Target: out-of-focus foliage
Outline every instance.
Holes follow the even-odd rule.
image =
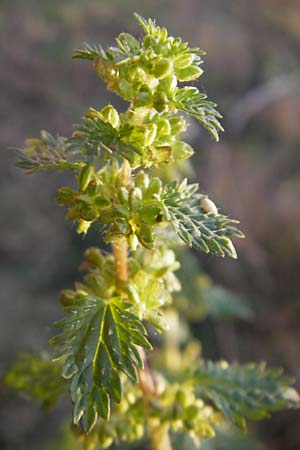
[[[257,365],[251,364],[242,367],[236,364],[229,365],[225,362],[218,363],[208,362],[196,372],[195,380],[196,384],[196,391],[199,395],[203,395],[208,398],[221,410],[225,417],[231,420],[241,429],[245,429],[245,418],[260,420],[269,416],[269,413],[277,410],[288,403],[291,406],[298,404],[299,397],[296,391],[290,387],[292,380],[287,377],[282,375],[283,370],[273,369],[266,369],[264,364]]]
[[[203,272],[198,260],[194,254],[190,252],[177,251],[177,257],[180,263],[180,269],[178,273],[178,277],[181,282],[182,288],[175,297],[176,306],[190,322],[196,322],[203,319],[208,316],[217,319],[240,319],[250,321],[254,321],[254,313],[251,308],[248,300],[221,286],[214,284],[208,275]],[[188,284],[185,280],[189,280]]]
[[[62,396],[66,394],[67,390],[67,385],[61,377],[61,365],[53,363],[47,356],[39,357],[28,354],[21,354],[5,375],[3,381],[3,385],[9,388],[13,391],[20,392],[31,399],[39,401],[45,409],[55,406]]]
[[[261,444],[252,436],[249,434],[242,433],[234,428],[229,427],[225,428],[221,428],[218,432],[214,439],[208,440],[202,443],[200,447],[196,445],[190,438],[182,434],[175,442],[174,447],[175,450],[254,450],[259,449]]]

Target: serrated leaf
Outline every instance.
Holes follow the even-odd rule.
[[[207,100],[206,94],[200,92],[197,88],[188,86],[177,90],[175,98],[176,107],[182,111],[196,118],[209,132],[213,138],[217,141],[219,140],[218,133],[224,130],[222,126],[219,121],[223,116],[214,108],[218,105],[212,102]]]
[[[92,118],[88,117],[84,117],[81,124],[76,125],[71,141],[71,146],[73,151],[78,152],[78,154],[83,153],[91,157],[100,155],[100,150],[109,147],[116,138],[117,136],[117,132],[110,123],[105,122],[100,118],[96,116]]]
[[[110,401],[121,402],[121,387],[120,374],[125,373],[132,381],[137,382],[137,374],[136,367],[142,368],[142,360],[136,357],[136,344],[147,349],[152,349],[146,337],[146,330],[140,321],[130,310],[130,305],[126,303],[117,297],[107,300],[98,297],[88,296],[83,296],[76,299],[71,307],[65,307],[66,318],[56,323],[56,328],[63,330],[49,342],[56,346],[54,358],[63,361],[63,374],[66,378],[70,378],[70,391],[72,400],[74,404],[74,423],[80,422],[84,431],[89,432],[93,427],[98,415],[106,419],[109,417]]]
[[[140,45],[139,41],[130,34],[126,33],[121,33],[117,39],[116,40],[117,43],[120,50],[123,54],[124,56],[128,57],[136,55],[139,51],[140,49]]]
[[[17,149],[16,152],[18,159],[17,166],[26,170],[27,172],[32,173],[44,170],[76,170],[80,168],[80,162],[72,161],[70,157],[71,155],[70,146],[66,138],[60,136],[56,137],[53,136],[44,130],[42,130],[40,139],[28,139],[25,143],[26,147],[22,150]]]
[[[161,196],[166,218],[172,225],[178,237],[188,245],[206,253],[222,256],[227,255],[233,258],[237,257],[235,249],[231,241],[230,237],[243,237],[243,233],[231,225],[239,223],[221,214],[205,213],[200,206],[200,201],[204,196],[196,192],[198,185],[187,185],[184,181],[180,184],[172,182],[165,187],[165,193]]]
[[[97,45],[95,44],[91,45],[87,43],[84,43],[83,49],[79,50],[75,50],[73,55],[72,58],[77,59],[75,58],[81,59],[94,60],[100,57],[104,57],[105,53],[101,45]]]
[[[245,429],[245,419],[260,420],[268,417],[269,413],[285,408],[295,406],[299,404],[299,397],[296,391],[289,386],[293,383],[291,379],[283,375],[281,369],[266,369],[264,364],[248,364],[243,366],[236,364],[229,365],[224,362],[205,362],[197,371],[195,375],[195,388],[198,396],[209,399],[222,412],[225,417],[233,422],[241,429]]]

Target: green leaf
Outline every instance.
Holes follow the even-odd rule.
[[[38,401],[42,402],[43,407],[48,408],[54,406],[67,391],[67,386],[65,381],[61,375],[61,369],[60,365],[52,361],[46,356],[39,357],[31,354],[21,354],[8,370],[3,379],[3,385],[28,397]]]
[[[162,201],[166,218],[172,225],[178,237],[191,247],[204,252],[222,256],[226,255],[235,258],[237,257],[235,249],[229,237],[243,237],[243,233],[231,225],[238,223],[238,222],[220,214],[204,213],[200,206],[200,200],[206,197],[196,192],[198,188],[198,184],[187,185],[185,179],[181,184],[174,182],[168,184],[165,189],[165,193],[162,196]]]
[[[134,13],[134,15],[138,22],[141,26],[143,29],[145,33],[154,34],[160,31],[159,27],[156,26],[155,21],[149,18],[148,20],[144,18],[140,15],[138,13]]]
[[[116,40],[117,44],[118,44],[118,48],[112,46],[107,52],[113,54],[116,58],[116,62],[122,63],[124,61],[128,58],[133,57],[139,54],[140,48],[140,44],[138,40],[134,38],[131,34],[125,33],[121,33]]]
[[[80,163],[71,159],[70,145],[66,138],[58,136],[56,138],[46,131],[41,131],[41,139],[28,139],[25,143],[26,147],[22,150],[17,150],[17,156],[19,160],[17,163],[18,166],[26,170],[30,173],[37,172],[43,170],[76,170],[80,167]]]
[[[50,343],[56,346],[54,360],[63,360],[63,376],[70,380],[70,391],[72,400],[74,404],[74,423],[80,423],[85,432],[89,432],[93,428],[98,415],[108,420],[110,412],[110,400],[119,403],[121,398],[121,384],[120,375],[124,372],[132,381],[137,382],[137,367],[142,368],[142,361],[137,356],[136,344],[146,349],[152,349],[146,337],[146,330],[140,321],[130,310],[130,305],[117,297],[107,300],[94,296],[81,296],[76,298],[73,305],[65,308],[66,318],[57,323],[56,327],[62,330],[62,333],[51,339]]]
[[[83,59],[92,60],[92,61],[100,57],[105,57],[105,53],[101,46],[99,45],[94,45],[96,44],[91,45],[87,43],[84,43],[84,48],[81,50],[75,50],[75,51],[72,57],[73,58]]]
[[[218,105],[210,101],[206,100],[207,98],[206,94],[202,93],[195,87],[188,86],[177,90],[175,97],[175,104],[177,108],[186,113],[196,118],[209,132],[216,141],[220,140],[218,136],[219,131],[225,131],[219,121],[223,116],[214,108]]]
[[[177,69],[176,74],[177,77],[180,82],[187,81],[185,82],[194,80],[198,78],[202,75],[203,71],[203,70],[198,67],[192,66],[187,67],[182,69]]]
[[[84,153],[90,156],[99,156],[100,150],[111,145],[114,141],[118,135],[117,131],[114,129],[110,123],[105,122],[98,117],[84,117],[81,124],[75,125],[75,130],[72,137],[71,142],[72,149],[79,153]]]
[[[281,409],[299,405],[299,398],[298,394],[294,389],[290,387],[292,380],[282,374],[282,369],[266,369],[264,364],[248,364],[243,366],[236,364],[229,365],[225,362],[205,362],[197,371],[195,376],[196,390],[197,395],[210,400],[223,414],[226,418],[230,420],[240,428],[245,429],[245,419],[260,420],[268,417],[270,412],[277,411]]]
[[[101,113],[95,110],[90,109],[87,114],[82,120],[82,123],[75,126],[75,130],[71,139],[70,140],[70,148],[73,154],[72,158],[76,160],[86,162],[84,163],[94,162],[95,160],[100,161],[104,164],[104,156],[110,158],[113,156],[115,157],[120,155],[130,161],[134,160],[135,155],[144,153],[141,149],[138,148],[138,143],[134,142],[123,142],[123,129],[119,130],[113,127],[112,124],[100,117]]]

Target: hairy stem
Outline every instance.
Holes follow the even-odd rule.
[[[128,243],[126,237],[120,237],[113,242],[113,251],[115,263],[116,289],[121,293],[123,288],[128,281]],[[139,383],[144,395],[145,406],[148,405],[150,397],[156,394],[156,385],[148,365],[145,352],[143,348],[139,347],[139,351],[141,355],[144,364],[144,368],[139,370]],[[154,424],[149,419],[148,424],[148,430],[153,450],[172,450],[170,444],[168,431]]]
[[[124,236],[115,240],[113,244],[113,250],[115,262],[116,286],[118,291],[122,290],[122,289],[128,280],[128,245],[127,240]]]
[[[128,280],[128,245],[127,240],[124,236],[115,240],[113,244],[113,251],[115,262],[116,286],[117,290],[121,293],[123,288],[126,284]],[[146,359],[146,355],[143,349],[139,348],[140,353],[144,364],[144,369],[139,371],[139,380],[141,388],[144,394],[145,400],[147,400],[149,396],[154,395],[156,390],[155,383],[147,363]]]
[[[122,291],[122,289],[128,280],[128,245],[127,238],[124,236],[118,238],[114,240],[113,245],[113,252],[115,261],[115,265],[116,283],[117,291]],[[125,160],[118,174],[119,185],[126,187],[129,185],[131,176],[131,169],[129,163]]]

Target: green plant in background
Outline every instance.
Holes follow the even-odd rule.
[[[211,200],[199,192],[197,184],[190,184],[180,176],[194,150],[182,137],[187,128],[187,116],[193,116],[204,126],[216,141],[222,128],[216,107],[198,88],[183,84],[200,78],[203,52],[197,48],[191,48],[182,39],[169,36],[166,29],[135,15],[145,34],[141,41],[126,33],[119,34],[116,46],[104,51],[102,47],[85,45],[83,50],[76,51],[74,57],[90,60],[106,86],[130,104],[125,113],[120,113],[110,104],[99,111],[90,107],[70,138],[54,137],[43,130],[40,139],[30,139],[19,153],[19,166],[31,173],[43,170],[69,170],[75,175],[76,187],[62,187],[58,192],[58,203],[68,208],[67,219],[75,223],[78,233],[85,235],[93,223],[100,224],[103,241],[112,246],[112,253],[96,248],[87,249],[81,268],[85,273],[82,283],[76,283],[74,289],[63,291],[60,298],[65,316],[54,325],[58,333],[49,341],[54,349],[52,358],[23,355],[9,370],[4,380],[5,384],[39,400],[47,407],[69,392],[73,405],[73,431],[84,443],[86,449],[103,448],[124,443],[134,448],[135,442],[151,442],[153,450],[178,448],[178,440],[187,435],[197,447],[202,440],[214,436],[217,429],[231,422],[244,431],[246,419],[259,420],[280,409],[298,405],[298,395],[290,386],[291,380],[278,369],[266,369],[263,364],[242,365],[205,361],[201,358],[199,345],[190,335],[187,319],[211,312],[209,304],[217,305],[230,315],[233,309],[240,317],[249,317],[251,311],[237,299],[219,304],[226,292],[202,282],[205,277],[192,280],[188,288],[181,290],[181,284],[175,273],[180,267],[179,258],[183,271],[197,266],[191,262],[192,255],[183,249],[184,244],[206,253],[237,258],[231,238],[244,236],[236,227],[237,222],[221,214]],[[175,180],[170,180],[170,166]],[[205,300],[197,305],[199,295]]]

